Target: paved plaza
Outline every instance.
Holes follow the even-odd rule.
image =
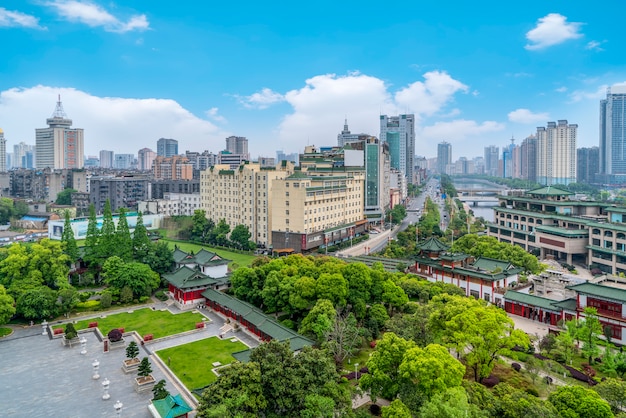
[[[121,417],[151,417],[148,407],[153,396],[151,390],[138,395],[134,388],[136,373],[125,374],[121,369],[126,349],[118,348],[103,354],[103,344],[94,332],[79,333],[87,339],[87,354],[82,355],[80,343],[71,348],[63,346],[60,338],[52,339],[47,335],[42,335],[42,326],[36,325],[31,327],[15,327],[13,334],[0,340],[0,415],[4,417],[53,417],[66,418],[117,417],[114,405],[118,400],[123,403]],[[179,336],[170,337],[141,346],[139,357],[150,356],[155,381],[166,379],[168,391],[173,395],[181,393],[190,405],[194,405],[189,393],[156,357],[155,351],[219,335],[219,328],[224,325],[224,318],[204,309],[199,311],[210,320],[204,330]],[[225,333],[224,338],[236,338],[250,347],[256,347],[259,341],[243,331]],[[104,392],[102,383],[106,377],[110,382],[108,401],[102,399]],[[92,363],[96,359],[100,362],[99,379],[94,380]],[[168,307],[174,313],[179,312],[176,308]],[[124,338],[128,344],[132,336],[128,336]],[[160,309],[165,306],[156,304]]]

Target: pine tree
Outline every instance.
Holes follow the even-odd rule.
[[[142,361],[138,367],[138,376],[142,377],[146,377],[152,373],[152,370],[150,362],[148,358],[149,357],[143,357]]]
[[[166,398],[170,394],[168,390],[166,388],[166,381],[162,379],[158,382],[155,385],[152,390],[153,396],[153,400],[158,400]]]
[[[69,257],[71,262],[73,263],[79,258],[78,249],[74,235],[74,233],[71,227],[70,214],[68,210],[65,210],[65,216],[64,227],[62,235],[62,241],[64,244],[64,250],[65,254]]]
[[[133,256],[135,261],[141,262],[145,262],[145,259],[150,249],[151,242],[148,236],[147,231],[144,225],[143,221],[143,217],[141,212],[138,213],[137,222],[133,234]]]
[[[98,243],[100,259],[103,261],[116,254],[116,247],[115,226],[112,215],[111,207],[109,199],[107,199],[104,206],[102,227],[100,233],[100,238]]]
[[[85,260],[88,264],[90,268],[97,268],[100,264],[99,251],[98,246],[100,231],[98,230],[96,213],[94,205],[92,203],[89,208],[88,226],[86,235],[85,246]]]
[[[126,209],[121,208],[119,214],[117,229],[115,233],[115,255],[119,256],[123,261],[128,262],[132,260],[133,252],[133,247],[132,249],[133,242],[130,233],[126,215]]]

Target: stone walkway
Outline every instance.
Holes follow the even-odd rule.
[[[0,340],[0,368],[2,375],[0,382],[0,409],[2,416],[13,417],[115,417],[114,403],[119,400],[124,404],[121,416],[136,417],[150,417],[148,406],[152,397],[151,390],[140,395],[134,391],[134,374],[125,374],[121,368],[125,355],[125,350],[120,348],[103,353],[101,343],[94,332],[81,333],[87,340],[87,355],[80,355],[81,348],[78,343],[71,348],[62,346],[61,339],[51,339],[49,335],[43,335],[40,323],[32,326],[13,326],[14,333]],[[160,359],[153,353],[159,350],[221,335],[220,329],[225,323],[226,318],[207,309],[196,309],[207,318],[205,330],[166,338],[142,345],[140,356],[150,355],[155,380],[166,379],[167,389],[173,394],[181,393],[190,404],[197,404],[196,400]],[[236,338],[252,349],[260,343],[256,338],[244,331],[229,331],[222,336],[229,339]],[[181,312],[177,307],[158,300],[153,303],[131,308],[135,310],[150,307],[156,310],[166,309],[175,314]],[[71,321],[101,317],[102,313],[76,316],[64,321],[53,321],[50,326]],[[110,381],[110,400],[102,400],[103,391],[102,382],[105,377]],[[93,359],[98,359],[100,363],[100,379],[93,380]],[[128,311],[129,307],[106,312],[107,316]]]

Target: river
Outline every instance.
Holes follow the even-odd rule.
[[[461,189],[492,190],[496,188],[504,190],[507,189],[503,186],[485,181],[473,181],[470,179],[454,179],[453,183],[456,188]],[[470,209],[474,212],[474,216],[478,217],[482,217],[489,222],[494,222],[495,217],[494,214],[493,207],[497,206],[497,202],[481,202],[476,206],[471,205]]]

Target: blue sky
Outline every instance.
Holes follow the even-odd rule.
[[[491,1],[403,2],[386,4],[382,2],[254,2],[19,0],[4,0],[0,6],[0,124],[10,147],[21,141],[34,144],[34,129],[44,127],[60,93],[67,115],[74,120],[74,126],[85,128],[85,153],[92,155],[105,148],[120,153],[135,153],[145,146],[155,149],[158,137],[170,137],[179,140],[179,151],[223,150],[228,135],[247,136],[252,156],[274,156],[277,149],[300,153],[305,145],[333,145],[347,117],[351,131],[378,135],[379,114],[416,113],[416,155],[435,156],[437,143],[446,140],[453,146],[453,158],[481,156],[485,145],[505,146],[513,135],[519,142],[549,121],[564,119],[579,125],[578,147],[598,145],[598,108],[608,86],[626,82],[626,66],[623,28],[613,19],[626,13],[624,1],[609,0],[592,7],[583,1],[535,0],[513,3]]]

